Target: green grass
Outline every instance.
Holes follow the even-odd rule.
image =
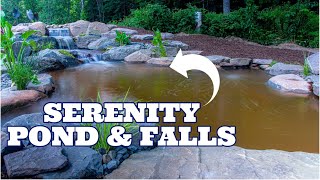
[[[98,141],[92,148],[96,150],[100,150],[98,149],[103,148],[108,152],[112,147],[107,143],[107,139],[110,135],[111,129],[115,126],[119,125],[123,126],[126,130],[126,132],[132,132],[138,128],[138,125],[135,123],[92,123],[84,123],[83,126],[95,126],[98,131],[99,135],[99,137]],[[124,97],[113,100],[111,101],[116,102],[125,102],[129,92],[130,88],[129,88],[126,93]],[[98,92],[96,102],[103,103],[103,100],[101,99],[100,92]]]
[[[69,52],[65,50],[59,50],[59,54],[60,53],[66,56],[73,58],[75,58],[74,55],[73,55]]]

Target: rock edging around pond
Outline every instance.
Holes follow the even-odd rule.
[[[54,82],[52,76],[48,74],[39,74],[38,77],[39,82],[40,80],[40,84],[35,84],[29,83],[26,90],[16,90],[15,86],[3,89],[1,92],[1,112],[2,114],[12,110],[18,107],[20,107],[39,100],[46,97],[52,93],[54,92],[55,88]]]

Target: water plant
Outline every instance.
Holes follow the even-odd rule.
[[[73,55],[69,52],[65,50],[59,50],[59,54],[60,53],[66,56],[73,58],[75,58],[74,55]]]
[[[128,45],[130,42],[130,36],[128,36],[125,32],[117,31],[116,32],[116,37],[115,39],[117,43],[119,43],[120,46]]]
[[[154,36],[152,42],[153,45],[156,46],[156,51],[158,51],[161,57],[166,57],[167,55],[166,50],[164,46],[162,41],[161,32],[159,30],[155,30],[157,31],[154,31]]]
[[[11,31],[12,26],[9,22],[5,20],[5,16],[3,12],[1,12],[1,51],[0,56],[1,54],[1,60],[6,68],[9,75],[14,85],[16,85],[18,90],[24,90],[30,81],[31,83],[38,84],[39,82],[36,73],[29,62],[25,62],[23,61],[25,49],[29,46],[33,49],[36,47],[36,43],[31,40],[26,40],[37,31],[31,30],[24,32],[21,36],[22,40],[19,51],[17,56],[15,56],[13,46],[16,42],[12,30]]]
[[[138,127],[139,126],[135,123],[94,123],[96,124],[90,123],[84,123],[83,126],[95,126],[99,134],[99,138],[97,143],[92,147],[93,149],[98,150],[102,148],[106,150],[107,152],[112,148],[107,142],[107,138],[109,137],[111,130],[114,126],[120,125],[124,127],[126,130],[126,132],[135,132],[135,131]],[[116,102],[125,102],[129,92],[130,88],[129,88],[126,93],[124,97],[113,100],[111,101]],[[96,102],[103,103],[103,101],[100,95],[100,92],[98,92],[96,100]]]

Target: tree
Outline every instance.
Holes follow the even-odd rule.
[[[223,0],[223,13],[225,14],[229,14],[230,12],[230,0]]]

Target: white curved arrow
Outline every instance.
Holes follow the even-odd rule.
[[[210,78],[212,82],[214,87],[213,89],[213,93],[210,100],[205,104],[205,106],[211,102],[217,94],[219,89],[220,83],[220,77],[217,69],[213,63],[207,58],[203,56],[194,54],[185,55],[183,56],[181,49],[180,49],[178,53],[172,62],[170,66],[172,69],[179,73],[187,78],[188,78],[187,71],[192,70],[199,70],[207,74]]]

